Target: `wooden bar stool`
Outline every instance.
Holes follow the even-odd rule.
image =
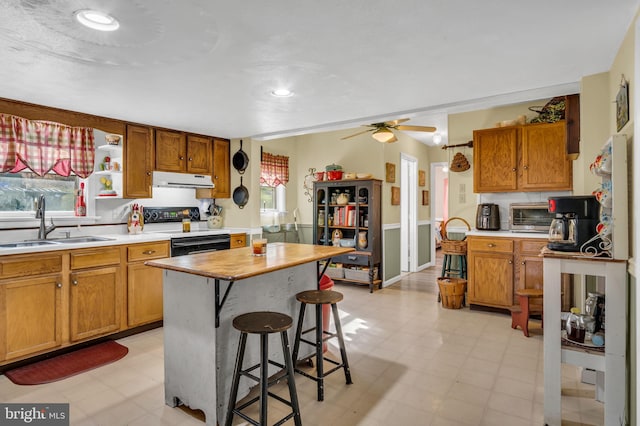
[[[301,304],[292,357],[296,372],[315,381],[317,385],[317,401],[324,401],[324,377],[342,368],[345,374],[346,384],[353,384],[351,377],[338,311],[337,303],[343,299],[343,295],[337,291],[329,290],[309,290],[296,294],[296,298]],[[311,375],[297,367],[300,342],[306,343],[315,347],[316,375]],[[338,337],[341,357],[341,363],[323,356],[323,343],[334,337]],[[322,312],[322,306],[330,303],[336,330],[335,334],[323,329]],[[307,303],[315,305],[315,327],[302,331]],[[315,331],[315,341],[305,340],[302,335]],[[323,364],[324,360],[336,366],[325,373]]]
[[[471,229],[469,224],[465,219],[458,217],[452,217],[443,224],[441,231],[441,244],[442,252],[444,256],[442,266],[441,277],[455,277],[467,280],[467,246],[466,235],[461,239],[452,240],[448,238],[447,225],[454,220],[462,221],[467,228],[467,232]],[[441,295],[439,292],[437,301],[441,302]]]
[[[519,305],[510,307],[512,319],[512,328],[516,329],[519,325],[522,329],[523,333],[526,337],[529,337],[528,321],[529,321],[530,315],[542,315],[542,305],[533,306],[531,303],[531,299],[543,297],[543,289],[520,289],[515,292],[518,298]]]
[[[292,318],[284,314],[273,312],[252,312],[235,317],[232,326],[241,332],[228,409],[225,422],[225,426],[231,426],[234,413],[253,425],[267,425],[267,415],[268,395],[293,408],[292,412],[276,423],[281,424],[293,417],[296,426],[301,426],[301,419],[294,377],[294,371],[287,334],[287,330],[292,326]],[[236,402],[240,378],[242,375],[260,383],[260,392],[258,396],[236,408]],[[242,367],[248,334],[260,334],[260,363],[243,370]],[[268,336],[273,333],[281,333],[283,356],[285,365],[276,362],[268,359]],[[286,377],[288,382],[290,401],[268,391],[269,387]],[[242,410],[258,401],[260,402],[260,418],[259,423],[242,412]],[[287,372],[272,382],[268,381],[268,363],[283,369]],[[254,376],[251,372],[260,367],[260,377]]]

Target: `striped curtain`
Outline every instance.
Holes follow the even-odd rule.
[[[0,172],[16,173],[28,168],[40,177],[51,171],[63,176],[69,176],[72,172],[83,178],[88,177],[93,171],[94,166],[95,148],[93,129],[84,127],[73,127],[53,122],[30,120],[15,116],[0,113]]]
[[[287,185],[289,178],[289,165],[288,167],[289,157],[262,152],[260,184],[272,187],[275,187],[279,185]]]

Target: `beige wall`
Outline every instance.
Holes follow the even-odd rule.
[[[309,224],[313,222],[312,205],[305,193],[303,185],[305,176],[310,173],[309,169],[314,168],[318,171],[324,171],[326,166],[333,163],[341,165],[345,172],[370,173],[376,178],[385,181],[385,163],[390,162],[396,164],[396,183],[383,183],[382,199],[383,207],[383,223],[398,223],[400,219],[400,206],[391,206],[390,201],[391,185],[400,186],[400,152],[406,153],[418,159],[418,169],[426,171],[428,180],[428,153],[427,146],[397,131],[398,142],[390,144],[382,144],[371,138],[369,133],[346,140],[340,139],[362,129],[353,129],[319,133],[266,141],[254,141],[254,144],[262,144],[267,151],[277,153],[289,152],[290,158],[296,159],[290,167],[291,173],[287,196],[295,197],[300,212],[299,223]],[[419,206],[418,220],[429,219],[429,208]],[[420,206],[421,190],[428,189],[428,181],[427,186],[418,188],[416,195]]]

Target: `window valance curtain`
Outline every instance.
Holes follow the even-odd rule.
[[[264,152],[263,151],[261,158],[261,170],[260,183],[267,186],[274,187],[287,184],[289,179],[289,166],[288,168],[289,157],[280,155],[276,155]]]
[[[31,120],[20,117],[0,113],[0,172],[18,173],[26,168],[41,176],[51,170],[62,176],[69,176],[72,172],[85,179],[93,172],[95,153],[95,147],[93,129],[84,127],[73,127],[54,122]]]

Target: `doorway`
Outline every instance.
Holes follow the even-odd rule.
[[[431,232],[434,237],[431,246],[431,261],[435,266],[436,250],[440,243],[440,231],[441,227],[448,217],[448,187],[449,179],[447,162],[435,162],[431,163],[430,176],[430,185],[431,197],[430,201],[431,207],[430,215],[431,219]]]
[[[417,158],[401,153],[400,164],[400,185],[401,191],[400,198],[401,202],[400,207],[400,216],[401,236],[400,240],[401,252],[401,272],[416,272],[418,260],[417,247],[417,203]]]

